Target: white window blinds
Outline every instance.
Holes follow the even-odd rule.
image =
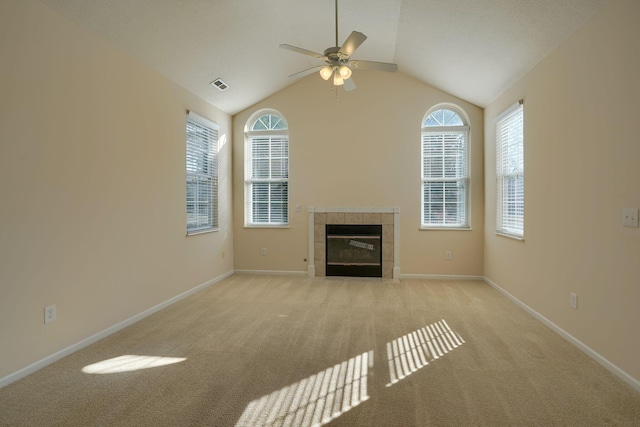
[[[431,228],[443,227],[460,228],[468,228],[468,202],[469,168],[468,137],[469,129],[458,114],[451,110],[441,109],[430,114],[424,121],[422,131],[422,227]]]
[[[218,142],[218,125],[189,111],[186,122],[186,200],[187,222],[187,234],[191,234],[206,231],[218,229],[218,166],[217,162]]]
[[[287,126],[283,118],[275,114],[265,114],[255,120],[247,133],[246,159],[245,166],[245,225],[252,226],[278,226],[287,225],[289,221],[288,203],[289,165],[289,146]]]
[[[497,201],[496,214],[497,218],[496,231],[499,233],[521,238],[524,234],[524,150],[523,127],[523,102],[521,101],[504,112],[496,119],[496,167]]]

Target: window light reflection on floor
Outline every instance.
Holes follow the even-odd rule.
[[[365,401],[368,400],[367,381],[369,370],[373,368],[373,351],[368,351],[316,374],[260,398],[249,403],[237,423],[235,427],[273,426],[288,425],[306,427],[324,425]]]
[[[83,368],[82,372],[89,374],[108,374],[128,372],[159,367],[184,362],[186,358],[169,357],[134,355],[125,355],[88,365]]]
[[[390,382],[387,387],[391,386],[425,366],[430,362],[443,356],[447,353],[460,346],[465,342],[462,337],[450,328],[446,321],[443,319],[439,321],[421,328],[387,343],[387,352],[390,375]]]

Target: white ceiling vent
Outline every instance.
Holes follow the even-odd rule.
[[[227,89],[228,87],[228,85],[220,79],[219,78],[209,83],[212,85],[216,87],[221,91],[223,91]]]

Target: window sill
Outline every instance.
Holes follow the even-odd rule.
[[[496,235],[520,241],[524,241],[524,237],[522,236],[500,232],[496,232]]]
[[[426,226],[422,226],[418,229],[421,231],[472,231],[472,227],[442,227]]]
[[[278,225],[260,224],[245,224],[244,227],[246,229],[289,229],[291,225],[287,224]]]
[[[219,228],[207,228],[209,229],[205,229],[189,232],[189,230],[186,234],[186,236],[192,236],[197,235],[210,233],[219,231]]]

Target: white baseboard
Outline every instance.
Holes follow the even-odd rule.
[[[420,279],[443,280],[453,280],[484,281],[484,276],[460,275],[444,275],[422,274],[401,274],[400,277],[402,279]]]
[[[8,375],[0,379],[0,388],[4,387],[38,370],[102,339],[118,331],[139,321],[148,316],[173,304],[203,289],[232,275],[235,272],[231,271],[207,281],[164,302],[159,304],[136,315],[104,330],[66,348],[44,358],[26,367]]]
[[[296,276],[307,276],[310,274],[306,271],[289,271],[267,270],[235,270],[235,274],[259,275],[273,275]]]
[[[234,270],[226,273],[199,285],[149,309],[66,348],[42,359],[22,369],[0,379],[0,389],[42,368],[141,320],[146,317],[236,273],[241,274],[274,275],[306,276],[307,272],[303,271],[243,270]],[[573,336],[487,278],[479,276],[429,275],[415,274],[402,274],[401,278],[409,279],[414,278],[440,280],[482,280],[500,292],[585,353],[639,392],[640,392],[640,382],[615,365]]]
[[[588,355],[640,393],[640,381],[634,378],[595,351],[548,319],[518,299],[489,279],[484,276],[484,281],[514,302],[532,315],[548,327]]]
[[[404,279],[421,279],[444,280],[449,280],[484,281],[484,276],[458,275],[442,275],[420,274],[399,274],[399,279],[394,276],[393,280]],[[315,268],[313,268],[313,275],[311,274],[311,270],[307,271],[290,271],[268,270],[235,270],[235,274],[262,275],[272,275],[295,276],[302,276],[315,277]],[[326,277],[324,276],[319,276],[320,280]]]

